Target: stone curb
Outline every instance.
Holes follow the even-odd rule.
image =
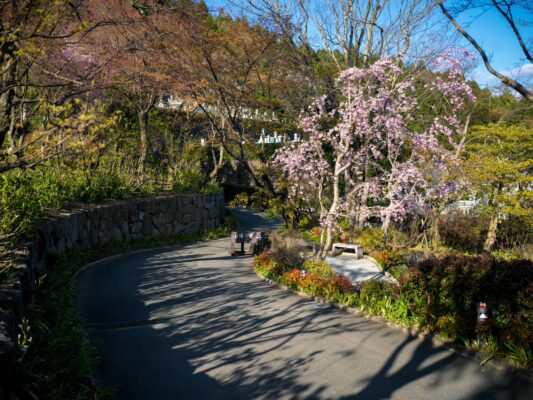
[[[256,273],[259,278],[265,281],[270,285],[281,289],[285,291],[289,291],[298,296],[320,303],[328,305],[333,308],[370,320],[376,323],[383,324],[395,330],[401,331],[417,337],[434,345],[443,347],[453,352],[478,363],[481,366],[487,366],[501,373],[505,373],[515,375],[528,381],[533,382],[533,373],[523,369],[494,359],[474,350],[470,350],[464,347],[447,340],[442,339],[435,335],[423,332],[415,327],[410,328],[393,322],[384,317],[368,314],[355,307],[349,307],[326,299],[318,296],[313,296],[303,292],[294,289]]]

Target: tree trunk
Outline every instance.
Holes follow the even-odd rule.
[[[15,96],[14,84],[15,84],[16,63],[13,61],[7,61],[7,67],[0,83],[1,94],[0,95],[0,146],[3,146],[6,138],[11,131],[12,133],[13,115]]]
[[[297,222],[295,216],[290,214],[291,213],[282,213],[282,217],[290,235],[291,235],[297,231]]]
[[[498,224],[499,224],[499,219],[497,215],[495,215],[491,217],[489,225],[489,229],[488,231],[486,240],[483,247],[483,251],[490,252],[494,245],[496,241]]]
[[[329,219],[334,218],[337,211],[340,196],[339,183],[339,173],[335,172],[333,178],[333,200],[330,208],[327,214],[328,218],[327,223],[326,236],[325,243],[320,253],[320,258],[324,259],[326,256],[332,245],[332,221]],[[338,165],[336,165],[335,170],[338,171]]]
[[[439,215],[440,217],[440,212],[434,216],[434,217],[430,232],[431,238],[433,245],[437,246],[441,243],[440,228],[440,222]]]
[[[383,222],[382,227],[384,244],[386,247],[388,243],[388,233],[390,225],[391,219],[390,221],[390,216],[387,214],[384,221]]]
[[[320,258],[324,260],[327,255],[327,251],[328,252],[332,245],[332,226],[328,224],[326,231],[326,237],[324,246],[320,254]]]
[[[224,164],[224,148],[221,143],[219,150],[218,158],[212,145],[211,146],[211,152],[214,166],[212,170],[208,173],[202,182],[200,186],[204,186],[210,181],[216,179],[219,172],[222,168]]]
[[[147,158],[148,150],[148,135],[147,133],[149,120],[148,119],[148,112],[144,110],[138,110],[138,117],[140,136],[140,148],[139,169],[139,173],[144,181],[145,175],[145,167]]]

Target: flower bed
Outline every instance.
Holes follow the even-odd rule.
[[[289,256],[287,250],[264,252],[254,259],[254,268],[259,275],[299,291],[352,307],[373,315],[381,316],[407,327],[414,327],[422,332],[435,334],[442,338],[494,356],[504,356],[515,365],[528,368],[533,364],[533,320],[530,313],[533,308],[533,264],[527,260],[508,262],[488,257],[449,256],[443,258],[426,260],[403,272],[399,285],[371,280],[356,286],[344,277],[337,275],[328,275],[327,269],[321,266],[316,273],[306,270],[304,262],[296,256]],[[491,310],[489,323],[481,326],[476,324],[477,306],[480,301],[486,302]]]
[[[280,250],[276,252],[264,252],[254,258],[254,267],[256,272],[260,275],[273,281],[303,292],[313,296],[317,296],[348,306],[354,306],[357,298],[357,288],[346,278],[331,272],[331,267],[327,268],[327,263],[317,260],[309,260],[305,262],[300,258],[296,256],[291,257],[287,255],[289,252],[285,250]]]

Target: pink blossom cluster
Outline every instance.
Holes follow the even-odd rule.
[[[444,179],[437,179],[427,171],[438,170],[440,177],[449,176],[448,168],[456,162],[455,155],[458,145],[455,138],[462,128],[459,113],[474,98],[471,90],[462,77],[455,73],[436,77],[426,88],[442,97],[446,105],[441,113],[425,123],[417,132],[412,129],[410,122],[418,119],[418,103],[414,78],[404,73],[403,69],[389,57],[378,61],[368,68],[351,68],[342,72],[337,80],[339,105],[331,110],[327,110],[325,96],[318,98],[307,113],[300,118],[300,126],[308,138],[305,142],[280,149],[275,156],[275,163],[280,167],[291,183],[294,193],[320,202],[323,225],[330,226],[339,217],[355,210],[359,215],[359,222],[363,223],[373,215],[381,217],[385,231],[391,222],[401,220],[418,208],[435,201],[440,196],[445,197],[462,186],[458,183],[452,185]],[[446,55],[450,67],[456,68],[457,64]],[[344,184],[341,191],[341,180]]]
[[[435,59],[434,66],[436,70],[447,72],[457,75],[464,74],[466,71],[475,67],[477,63],[477,58],[475,54],[463,47],[458,47],[456,48],[450,48],[441,55]]]

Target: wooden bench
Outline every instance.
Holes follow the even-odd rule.
[[[332,247],[332,256],[336,256],[343,252],[343,250],[353,251],[357,260],[363,258],[363,251],[362,246],[357,244],[341,243],[334,243]]]
[[[230,240],[230,255],[233,256],[238,253],[251,255],[255,254],[260,247],[264,246],[268,239],[268,235],[263,232],[232,232]],[[245,244],[249,244],[248,248],[249,249],[245,250]],[[239,250],[235,249],[240,246]]]

